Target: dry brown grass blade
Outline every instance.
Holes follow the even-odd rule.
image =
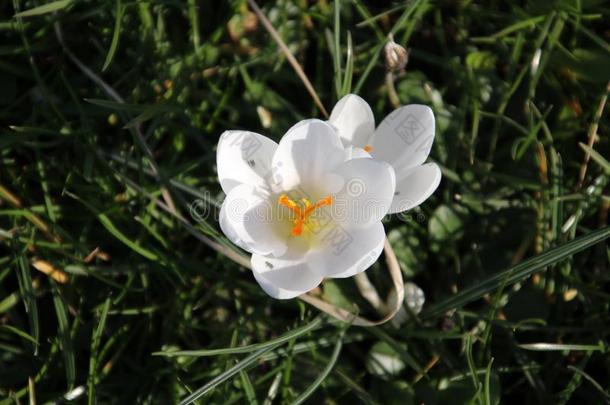
[[[24,208],[20,199],[7,188],[0,184],[0,200],[4,200],[14,207],[25,211],[25,218],[33,224],[50,240],[57,243],[61,243],[62,239],[57,235],[52,232],[48,224],[39,216],[28,209]]]
[[[287,59],[301,80],[312,97],[315,103],[325,117],[328,118],[329,114],[321,102],[316,92],[299,63],[288,48],[278,33],[254,0],[248,0],[248,2],[261,21],[264,26],[274,40],[285,55]]]
[[[60,284],[64,284],[69,281],[69,277],[66,273],[61,270],[56,268],[52,264],[44,260],[36,259],[32,261],[32,265],[34,268],[50,277]]]

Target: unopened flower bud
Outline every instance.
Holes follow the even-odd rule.
[[[384,49],[385,54],[386,68],[391,72],[398,72],[403,70],[408,62],[409,54],[408,50],[402,46],[393,41],[393,36],[390,35]]]

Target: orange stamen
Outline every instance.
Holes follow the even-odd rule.
[[[363,151],[370,152],[373,150],[372,146],[367,144],[368,145],[365,145],[363,149],[365,150]]]
[[[295,202],[289,198],[286,194],[282,194],[278,199],[279,204],[286,207],[296,214],[293,227],[291,233],[294,236],[300,236],[303,230],[303,226],[307,221],[309,216],[318,208],[332,204],[333,200],[332,196],[328,196],[318,201],[313,206],[308,199],[304,198],[302,200],[304,208],[302,208]]]

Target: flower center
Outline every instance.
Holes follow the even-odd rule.
[[[286,195],[286,194],[282,194],[278,199],[279,204],[286,207],[290,210],[295,213],[296,217],[294,221],[293,220],[294,225],[291,232],[292,236],[300,236],[303,230],[303,226],[307,223],[309,216],[317,209],[324,206],[329,206],[332,204],[333,200],[332,196],[328,196],[320,200],[313,204],[306,198],[301,198],[302,203],[302,207]]]
[[[365,150],[363,151],[370,152],[373,150],[373,149],[371,145],[367,144],[368,145],[365,145],[363,149]]]

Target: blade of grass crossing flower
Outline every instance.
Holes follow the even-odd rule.
[[[506,286],[509,286],[526,278],[550,265],[557,263],[610,237],[610,227],[605,227],[573,240],[539,255],[528,259],[517,265],[506,270],[500,271],[450,297],[439,302],[426,309],[420,314],[420,318],[427,318],[441,314],[450,309],[460,308],[465,305],[482,297],[486,294],[495,290],[506,280]]]
[[[37,16],[54,12],[58,11],[69,6],[72,2],[72,0],[58,0],[36,7],[17,13],[13,16],[16,18]]]
[[[345,334],[346,328],[342,328],[344,329],[340,332],[332,354],[330,359],[328,363],[322,372],[311,385],[304,390],[293,402],[294,405],[302,404],[306,400],[311,396],[324,381],[333,369],[336,363],[342,348],[343,338]]]
[[[58,323],[58,335],[65,365],[68,390],[73,389],[76,378],[76,367],[75,354],[68,321],[66,305],[57,285],[54,281],[50,280],[52,287],[53,300]]]
[[[112,40],[110,46],[102,68],[102,72],[105,72],[110,65],[118,48],[119,41],[121,29],[121,23],[125,8],[122,4],[120,0],[116,0],[115,23]]]
[[[105,301],[100,314],[98,324],[92,336],[90,352],[89,369],[89,375],[87,381],[88,401],[88,405],[94,405],[96,394],[95,392],[97,376],[98,352],[102,334],[104,330],[108,312],[110,307],[111,299],[109,296]]]

